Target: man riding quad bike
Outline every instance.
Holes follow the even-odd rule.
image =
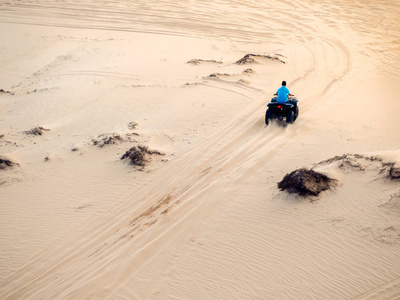
[[[285,117],[286,123],[291,124],[296,120],[299,114],[299,110],[297,102],[298,102],[297,98],[293,96],[289,96],[287,102],[283,103],[277,103],[277,97],[273,97],[268,104],[268,108],[265,115],[265,122],[267,126],[269,124],[270,120],[275,119],[279,119],[281,122]]]
[[[291,94],[289,90],[286,86],[286,81],[282,81],[282,85],[277,91],[273,98],[272,98],[270,103],[268,103],[268,108],[265,117],[265,122],[267,126],[271,119],[275,119],[277,118],[282,121],[286,117],[286,123],[292,124],[297,118],[299,113],[299,109],[297,105],[297,99]]]

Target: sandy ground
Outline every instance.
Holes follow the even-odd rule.
[[[0,158],[16,164],[0,170],[0,299],[400,299],[400,181],[389,178],[390,166],[400,167],[400,75],[400,5],[395,1],[283,1],[124,1],[45,1],[11,0],[0,4]],[[315,197],[302,198],[279,190],[276,184],[288,173],[301,167],[312,168],[338,180],[338,186]],[[266,127],[264,120],[266,105],[283,79],[299,100],[300,116],[292,126],[276,121]],[[164,155],[151,155],[151,162],[143,168],[120,159],[127,150],[141,144]],[[247,54],[257,54],[253,63],[235,64]],[[29,130],[43,127],[40,135]]]

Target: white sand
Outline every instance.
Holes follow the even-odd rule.
[[[0,94],[0,155],[20,165],[0,171],[0,299],[396,299],[400,299],[400,181],[390,180],[382,162],[350,155],[351,164],[340,168],[341,160],[315,166],[317,162],[348,153],[374,157],[400,165],[400,75],[400,6],[396,1],[355,3],[336,0],[326,4],[315,1],[181,1],[166,3],[155,1],[22,1],[11,0],[0,5],[0,89],[7,91]],[[302,198],[278,190],[277,184],[287,173],[302,167],[311,167],[339,180],[339,186],[316,197]],[[300,118],[291,126],[275,121],[267,127],[264,122],[266,104],[283,79],[299,100]],[[150,164],[141,170],[120,159],[127,149],[139,144],[163,152],[165,156],[154,156]],[[276,56],[284,61],[257,58],[259,63],[240,65],[234,63],[248,53]],[[107,134],[118,134],[125,140],[101,147],[94,146],[92,140],[100,140]],[[28,135],[23,132],[39,126],[50,130],[40,136]],[[202,59],[198,65],[186,63],[192,59]],[[138,123],[136,128],[129,128],[130,121]],[[251,67],[254,73],[242,73]]]

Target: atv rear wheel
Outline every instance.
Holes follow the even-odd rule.
[[[265,116],[265,123],[268,127],[269,121],[270,118],[271,120],[271,113],[269,109],[267,109]]]
[[[287,112],[286,119],[286,123],[288,124],[292,124],[294,120],[293,119],[293,110],[292,112],[291,110]]]

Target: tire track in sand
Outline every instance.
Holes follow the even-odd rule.
[[[274,148],[284,143],[285,138],[281,136],[282,132],[271,132],[265,136],[265,125],[254,121],[254,115],[259,113],[258,106],[255,111],[243,115],[240,121],[244,121],[245,125],[239,127],[235,121],[201,146],[185,154],[174,163],[175,167],[165,171],[150,185],[145,186],[142,190],[130,196],[122,206],[109,214],[108,218],[92,226],[77,237],[53,248],[34,259],[8,280],[10,289],[5,289],[4,297],[22,296],[26,292],[35,297],[63,295],[79,289],[72,282],[86,282],[90,285],[95,279],[98,285],[101,281],[98,274],[110,285],[109,274],[119,274],[118,268],[129,265],[127,273],[120,274],[114,284],[120,286],[120,280],[124,281],[135,276],[135,269],[139,271],[146,266],[146,261],[151,262],[160,250],[174,242],[176,248],[190,231],[187,230],[171,239],[167,234],[180,226],[182,222],[190,222],[182,227],[194,229],[203,212],[209,210],[213,203],[208,203],[201,195],[218,182],[218,178],[230,173],[235,166],[238,159],[248,156],[250,151],[255,152],[274,144]],[[157,223],[167,219],[170,208],[174,210],[176,217],[173,223],[161,229]],[[142,198],[143,207],[132,210],[130,199]],[[244,147],[240,147],[242,140],[255,132],[259,132]],[[165,182],[165,178],[171,178],[172,174],[182,174],[171,182]],[[149,206],[149,199],[158,199],[160,203]],[[48,290],[47,286],[52,286],[52,291]],[[68,245],[80,245],[72,248]],[[119,266],[115,270],[111,265]],[[111,270],[105,271],[106,265]],[[259,163],[254,159],[254,165]],[[114,285],[110,290],[118,287]],[[126,261],[127,254],[130,259]]]

